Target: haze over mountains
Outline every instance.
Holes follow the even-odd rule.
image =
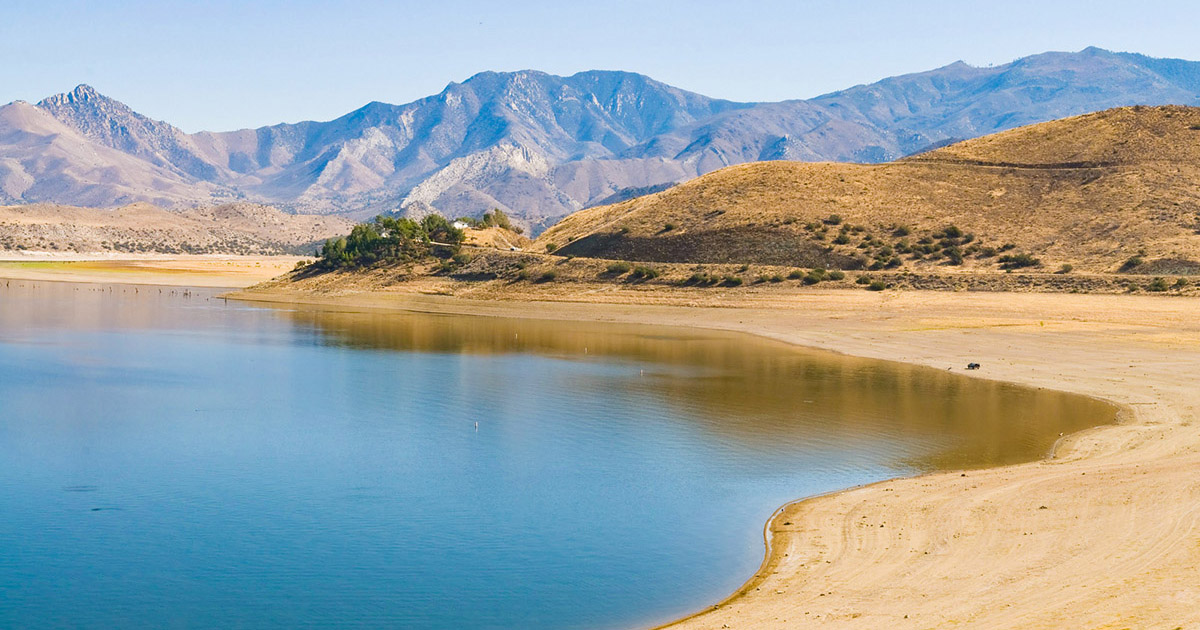
[[[1045,53],[987,69],[957,63],[927,72],[897,77],[807,100],[749,104],[707,98],[632,73],[593,71],[562,78],[540,72],[482,73],[431,96],[402,106],[374,102],[333,121],[275,125],[258,129],[188,134],[164,122],[152,120],[84,85],[34,105],[19,101],[0,108],[0,205],[43,202],[102,207],[145,201],[173,208],[241,200],[272,204],[296,212],[345,213],[358,217],[400,209],[411,214],[477,215],[495,206],[538,230],[576,210],[625,195],[626,191],[686,180],[729,165],[766,159],[883,163],[956,139],[971,138],[1023,125],[1124,105],[1200,104],[1200,63],[1089,49],[1076,53]]]

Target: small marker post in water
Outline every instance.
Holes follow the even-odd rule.
[[[478,432],[479,424],[477,420],[475,423],[475,431]]]

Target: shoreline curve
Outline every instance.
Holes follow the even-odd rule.
[[[937,472],[893,479],[800,499],[781,506],[764,525],[765,556],[759,570],[723,601],[655,628],[787,627],[926,627],[952,624],[991,628],[1115,627],[1200,622],[1200,589],[1189,581],[1200,555],[1200,485],[1189,481],[1187,471],[1200,469],[1200,430],[1193,421],[1200,402],[1194,367],[1200,365],[1200,325],[1196,300],[1145,297],[1024,294],[905,294],[874,296],[835,291],[711,309],[675,304],[602,301],[479,301],[452,297],[401,293],[320,295],[295,290],[251,290],[226,295],[244,301],[473,315],[677,325],[750,333],[788,343],[866,357],[942,367],[949,352],[930,352],[931,342],[969,338],[992,371],[974,376],[1086,395],[1118,405],[1118,421],[1063,437],[1050,456],[1036,462],[960,473]],[[902,522],[898,539],[855,525],[889,518]],[[934,563],[889,548],[907,536],[914,553],[935,554]],[[1089,472],[1112,485],[1101,488],[1079,481]],[[916,500],[892,504],[897,491],[916,493]],[[1074,522],[1089,516],[1090,530]]]

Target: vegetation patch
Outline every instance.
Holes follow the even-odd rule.
[[[622,275],[629,272],[632,268],[632,266],[629,262],[619,261],[608,264],[606,268],[606,273],[610,275]]]
[[[379,215],[369,222],[354,226],[348,236],[327,240],[321,249],[319,259],[311,267],[325,270],[364,267],[381,263],[416,262],[432,257],[449,259],[458,253],[465,236],[462,230],[455,228],[441,215],[429,215],[418,221],[407,218],[396,218]]]
[[[1001,268],[1008,270],[1041,266],[1041,260],[1027,253],[1017,253],[1015,254],[1007,254],[999,257],[997,261],[1001,264]]]
[[[652,267],[641,265],[633,267],[629,277],[634,280],[647,280],[659,277],[660,273],[658,270]]]

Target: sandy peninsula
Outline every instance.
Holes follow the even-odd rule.
[[[767,554],[761,569],[726,600],[666,627],[683,628],[1190,628],[1200,624],[1200,301],[1188,297],[900,291],[788,290],[718,294],[682,290],[649,292],[606,288],[553,289],[500,301],[489,295],[444,296],[445,287],[417,283],[382,292],[295,290],[282,285],[233,293],[230,297],[261,302],[326,304],[355,308],[672,325],[739,331],[802,345],[867,357],[915,363],[991,379],[1074,392],[1113,401],[1123,408],[1122,422],[1063,438],[1053,459],[989,470],[934,474],[885,482],[785,505],[766,526]],[[962,369],[971,360],[983,368],[969,373]]]
[[[32,253],[20,252],[0,252],[0,279],[131,284],[169,286],[240,288],[260,283],[292,269],[303,258],[294,256],[243,255],[180,255],[108,253],[86,254],[47,252]]]

